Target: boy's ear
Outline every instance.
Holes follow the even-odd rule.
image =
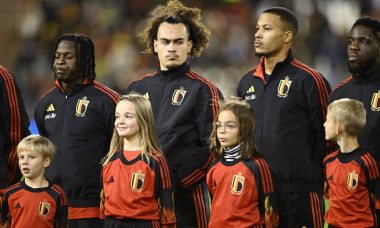
[[[339,123],[337,123],[337,129],[336,127],[337,131],[336,133],[338,134],[342,134],[342,133],[344,130],[344,126]]]
[[[48,157],[44,159],[44,168],[46,168],[50,165],[51,161],[51,159],[52,158]]]

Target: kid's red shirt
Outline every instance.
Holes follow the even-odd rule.
[[[273,187],[271,175],[267,164],[262,157],[258,159],[248,160],[222,161],[214,160],[211,165],[207,175],[207,184],[212,196],[212,201],[210,217],[209,228],[230,227],[273,227],[278,225],[278,213],[274,211],[270,204],[270,195],[273,191]]]
[[[103,167],[102,173],[104,192],[104,212],[105,216],[110,216],[119,219],[127,219],[129,218],[143,220],[160,221],[161,224],[171,224],[176,222],[174,210],[174,205],[172,187],[169,168],[167,164],[166,157],[161,153],[154,151],[148,162],[146,158],[142,159],[140,150],[137,157],[129,161],[127,160],[125,154],[129,152],[122,149],[115,153],[107,165]]]
[[[1,211],[1,224],[4,225],[9,219],[11,222],[11,228],[18,228],[32,227],[36,228],[67,228],[68,218],[68,213],[67,200],[63,190],[58,185],[49,183],[48,187],[34,189],[26,185],[24,181],[23,181],[9,187],[5,193]]]
[[[380,180],[379,165],[370,154],[360,147],[350,153],[341,153],[340,150],[331,154],[324,159],[323,167],[325,172],[325,198],[328,198],[330,203],[329,209],[324,216],[326,222],[331,225],[337,227],[376,227],[377,221],[375,214],[375,210],[380,208]]]

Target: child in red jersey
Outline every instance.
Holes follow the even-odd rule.
[[[44,177],[45,169],[49,166],[54,154],[54,146],[47,138],[37,135],[30,135],[22,140],[18,145],[17,152],[20,170],[25,178],[24,180],[7,188],[2,205],[1,216],[1,223],[3,227],[22,228],[28,227],[41,228],[66,228],[68,223],[68,211],[67,200],[63,190],[58,185],[48,182]]]
[[[174,210],[173,194],[169,170],[166,157],[160,151],[157,144],[155,134],[153,114],[149,100],[142,96],[137,94],[124,95],[120,98],[116,107],[116,114],[115,127],[112,139],[109,153],[104,160],[102,174],[104,189],[104,208],[105,220],[104,227],[162,227],[171,228],[175,227],[176,221]]]
[[[211,151],[214,151],[214,156],[216,159],[212,163],[207,174],[207,184],[212,196],[212,201],[209,228],[230,227],[274,227],[278,225],[278,215],[273,208],[271,196],[273,191],[271,175],[267,164],[257,150],[254,139],[255,131],[255,119],[254,114],[248,103],[240,98],[232,98],[231,100],[223,103],[216,118],[210,139],[211,143]]]
[[[332,102],[328,107],[328,111],[326,121],[324,124],[326,136],[326,140],[332,140],[337,142],[340,148],[339,150],[329,155],[324,159],[323,166],[325,173],[325,197],[329,199],[330,204],[329,209],[324,216],[325,220],[329,225],[329,227],[377,227],[377,222],[375,210],[380,208],[380,180],[379,165],[370,154],[362,147],[358,143],[357,138],[365,124],[366,120],[366,110],[361,102],[353,99],[342,99]]]

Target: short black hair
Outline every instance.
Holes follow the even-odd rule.
[[[378,41],[380,41],[380,21],[374,18],[369,16],[364,16],[366,17],[362,17],[356,20],[351,29],[351,30],[355,27],[359,25],[361,25],[372,29],[373,34],[374,34]]]
[[[67,41],[71,41],[75,43],[76,59],[76,69],[79,69],[79,73],[83,82],[87,78],[89,83],[93,83],[96,77],[95,68],[95,54],[93,40],[92,42],[91,38],[84,35],[78,34],[65,34],[60,36],[57,41],[54,48],[51,69],[53,69],[55,54],[59,43],[64,40]],[[78,53],[80,53],[80,58],[78,58]],[[56,74],[55,77],[56,79]]]
[[[288,29],[293,33],[293,37],[296,36],[296,35],[298,31],[298,20],[294,13],[288,9],[283,7],[272,7],[263,11],[262,13],[268,13],[280,16],[280,20],[287,26],[287,30]]]

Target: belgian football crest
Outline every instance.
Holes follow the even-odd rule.
[[[379,103],[380,94],[380,90],[376,93],[374,93],[372,98],[371,105],[371,110],[376,111],[380,111],[380,106],[379,108],[380,104],[379,105],[380,101]]]
[[[289,76],[286,76],[285,79],[281,80],[280,81],[279,85],[278,86],[278,94],[276,94],[280,97],[284,98],[288,96],[288,92],[289,92],[292,81],[289,78]]]
[[[238,175],[234,175],[233,178],[232,182],[231,189],[232,194],[239,195],[240,195],[244,187],[244,183],[245,177],[241,175],[243,174],[240,172],[239,171]]]
[[[39,207],[39,216],[44,217],[44,218],[47,217],[48,214],[50,210],[50,203],[49,203],[45,200],[42,202],[40,202]]]
[[[88,107],[88,105],[90,101],[86,99],[88,98],[86,96],[82,98],[77,101],[76,110],[76,116],[80,117],[84,117]]]
[[[138,172],[132,174],[131,183],[131,187],[132,191],[136,191],[137,192],[141,191],[144,185],[145,174],[143,174],[142,175],[141,170],[136,171]]]
[[[175,105],[181,105],[181,104],[184,99],[185,95],[188,92],[182,87],[179,88],[181,89],[177,89],[173,92],[172,99],[172,104]]]
[[[352,172],[348,174],[347,185],[348,189],[352,190],[356,190],[358,183],[358,175],[354,169]]]

